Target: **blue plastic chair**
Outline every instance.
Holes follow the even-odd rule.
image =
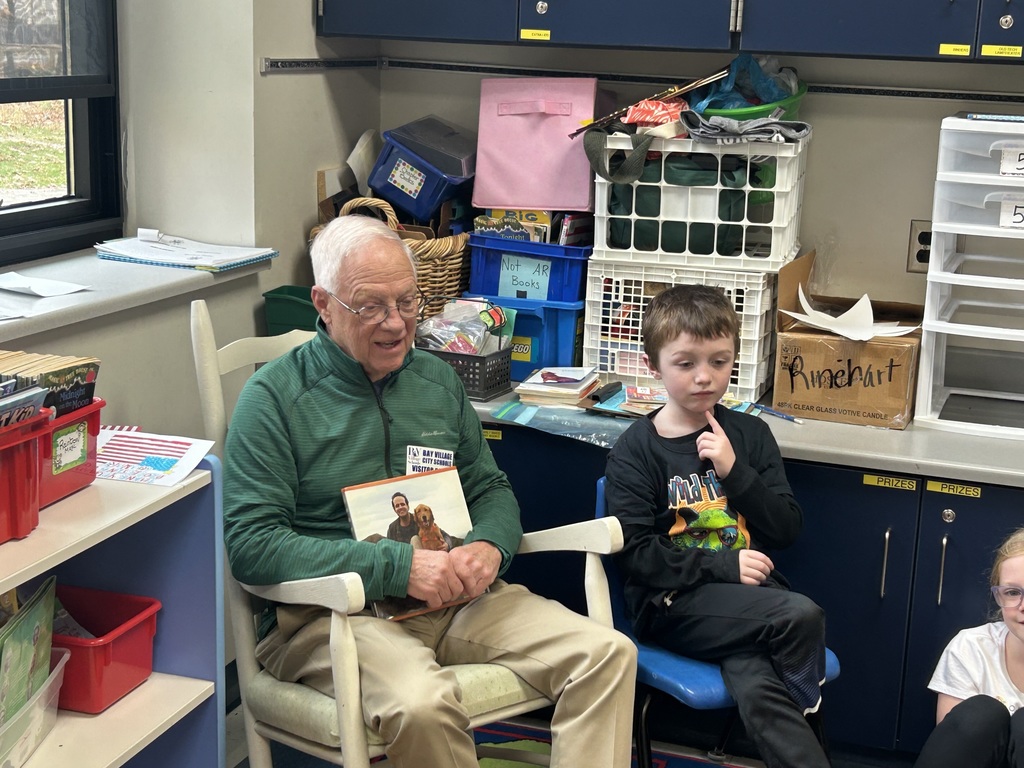
[[[593,559],[588,559],[586,579],[588,614],[594,619],[613,627],[629,637],[638,647],[638,664],[637,681],[644,695],[634,714],[634,732],[638,768],[652,768],[650,739],[647,724],[647,715],[654,690],[661,691],[693,709],[708,710],[729,708],[733,710],[715,748],[707,754],[711,760],[722,761],[726,758],[725,747],[738,715],[735,702],[727,690],[718,664],[684,657],[655,645],[642,642],[636,638],[626,614],[622,576],[609,555],[600,557],[601,567],[595,568]],[[826,682],[835,679],[840,673],[839,661],[831,650],[826,649]],[[602,476],[597,483],[596,518],[606,517],[605,480]],[[817,727],[817,735],[826,748],[824,733]]]

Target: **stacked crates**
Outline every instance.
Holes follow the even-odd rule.
[[[596,178],[595,207],[595,247],[589,264],[586,289],[583,364],[596,366],[606,378],[641,385],[657,385],[642,361],[643,348],[640,330],[647,304],[654,295],[671,285],[700,283],[722,287],[741,318],[741,348],[733,372],[731,394],[738,399],[756,401],[769,389],[773,380],[774,334],[778,270],[799,253],[798,235],[808,139],[787,143],[741,141],[722,145],[683,139],[654,139],[639,179],[629,185]],[[613,169],[632,148],[630,137],[611,136],[606,139],[608,166]]]

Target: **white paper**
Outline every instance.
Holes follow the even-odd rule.
[[[805,314],[779,309],[784,313],[805,324],[818,329],[828,331],[853,340],[866,341],[878,336],[892,337],[905,335],[915,330],[920,326],[908,326],[893,322],[874,323],[873,312],[869,298],[866,293],[846,312],[837,318],[812,308],[805,296],[802,284],[798,288],[798,297]]]
[[[213,441],[184,437],[160,435],[127,430],[113,430],[101,429],[97,441],[97,478],[126,481],[165,486],[175,485],[190,474],[213,446]]]
[[[73,283],[36,277],[27,277],[14,272],[0,274],[0,289],[42,297],[61,296],[87,289],[89,287]]]
[[[355,177],[360,195],[367,196],[371,195],[368,183],[369,178],[380,152],[382,142],[378,139],[376,130],[369,129],[361,135],[352,151],[347,159],[347,163]]]

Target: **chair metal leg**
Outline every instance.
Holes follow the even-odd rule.
[[[652,697],[652,691],[644,686],[643,690],[644,694],[642,703],[634,709],[634,737],[636,749],[637,768],[652,768],[652,754],[647,724],[647,716]]]
[[[707,757],[714,762],[724,763],[728,757],[725,748],[739,718],[739,713],[737,709],[732,709],[729,713],[727,720],[715,748],[707,753]]]

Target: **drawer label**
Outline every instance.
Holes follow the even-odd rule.
[[[932,480],[928,480],[926,486],[927,491],[974,498],[981,498],[982,492],[981,487],[961,484],[952,482]]]
[[[1002,148],[1000,162],[1000,175],[1024,175],[1024,146]]]
[[[999,228],[1024,229],[1024,195],[1019,195],[1007,194],[1002,197],[1000,208]]]
[[[85,463],[88,457],[88,424],[85,420],[54,432],[52,446],[52,474],[56,475]]]
[[[971,45],[967,44],[950,44],[940,44],[939,49],[939,54],[943,56],[952,56],[969,57],[971,54]]]
[[[1008,58],[1021,58],[1024,51],[1021,46],[997,45],[982,45],[981,50],[981,56],[988,56]]]
[[[502,434],[501,430],[495,429],[490,429],[484,428],[483,433],[485,439],[498,441],[502,439]]]
[[[522,29],[520,31],[520,40],[543,41],[550,41],[551,37],[551,33],[550,30]]]
[[[863,479],[864,485],[902,490],[917,491],[917,480],[909,478],[864,474]]]

